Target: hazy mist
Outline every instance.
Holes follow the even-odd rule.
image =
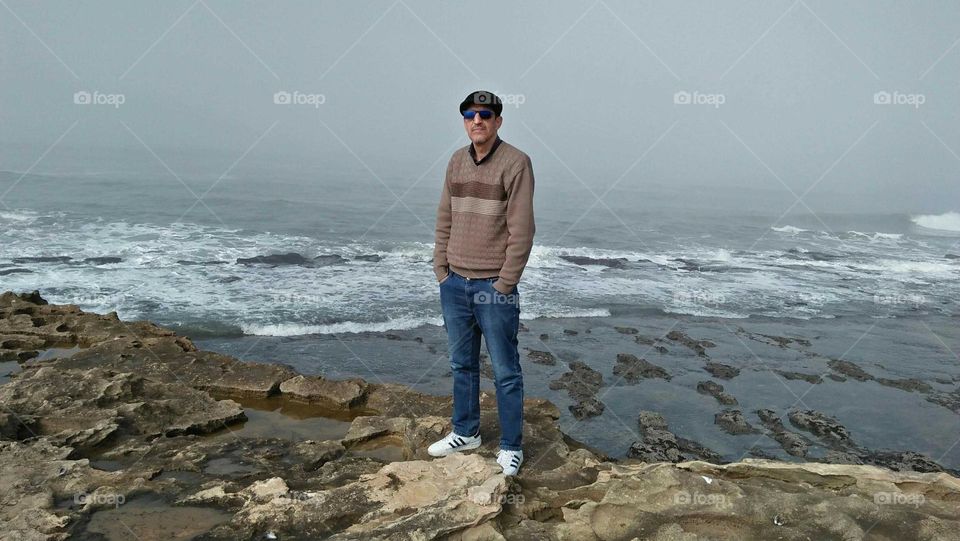
[[[960,4],[954,1],[902,2],[889,1],[587,2],[419,2],[414,0],[349,2],[229,2],[218,0],[146,2],[36,2],[5,0],[0,5],[0,170],[37,173],[147,172],[196,180],[202,190],[229,171],[217,190],[231,190],[230,178],[285,179],[320,185],[404,189],[416,182],[426,197],[435,197],[451,150],[467,143],[455,105],[469,92],[483,87],[507,98],[501,137],[532,155],[540,194],[594,200],[587,189],[613,200],[642,202],[649,193],[669,194],[679,207],[695,188],[725,194],[715,204],[753,211],[758,193],[780,202],[771,212],[785,211],[799,196],[814,211],[941,212],[957,210],[960,199]],[[275,104],[277,91],[301,97],[306,103]],[[75,103],[75,93],[86,91],[104,103]],[[5,201],[14,207],[27,185],[13,189]]]

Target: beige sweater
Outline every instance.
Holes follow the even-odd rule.
[[[477,166],[472,155],[472,144],[457,150],[453,155],[448,165],[437,216],[433,269],[439,282],[446,276],[448,269],[469,278],[500,277],[493,286],[506,294],[519,282],[532,248],[535,231],[533,202],[534,178],[530,157],[502,140]]]

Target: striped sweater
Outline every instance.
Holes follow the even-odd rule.
[[[449,270],[470,278],[498,277],[493,287],[504,293],[512,292],[513,286],[519,282],[532,248],[535,229],[533,206],[534,176],[530,159],[525,153],[499,139],[488,155],[477,164],[474,160],[472,144],[457,150],[452,156],[448,165],[437,214],[434,256],[434,270],[438,281],[442,281]]]

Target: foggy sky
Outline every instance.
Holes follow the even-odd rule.
[[[448,1],[238,2],[218,0],[55,2],[4,0],[0,6],[0,170],[25,171],[48,151],[31,172],[159,169],[161,160],[184,177],[217,177],[233,165],[231,175],[242,176],[253,167],[318,183],[344,183],[355,177],[376,177],[400,188],[424,176],[423,186],[435,190],[451,150],[467,143],[455,106],[470,90],[488,89],[524,103],[505,107],[501,137],[532,155],[540,192],[548,185],[582,191],[584,182],[598,195],[616,183],[610,198],[643,198],[645,190],[729,189],[728,193],[764,192],[783,197],[784,207],[800,195],[811,208],[940,213],[960,208],[960,4],[954,1],[740,1],[456,2]],[[123,95],[123,105],[78,105],[73,97],[79,91]],[[273,103],[278,91],[323,95],[320,106]],[[722,105],[674,103],[678,91],[722,96]],[[875,92],[922,97],[923,105],[874,103]]]

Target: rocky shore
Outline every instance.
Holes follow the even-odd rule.
[[[774,411],[757,411],[763,427],[752,426],[736,408],[719,413],[716,424],[735,433],[767,431],[789,454],[802,459],[812,438],[831,448],[828,463],[751,459],[723,464],[714,451],[670,433],[668,421],[654,411],[637,412],[640,435],[623,460],[609,457],[561,433],[558,408],[542,398],[525,401],[525,463],[518,477],[503,477],[495,461],[497,431],[495,396],[482,394],[482,447],[475,452],[432,460],[425,446],[450,430],[451,397],[422,394],[401,385],[305,376],[282,364],[251,363],[197,348],[190,339],[146,321],[123,322],[115,314],[86,313],[73,305],[49,305],[38,292],[0,294],[0,362],[13,366],[0,375],[0,539],[18,539],[605,539],[703,540],[710,539],[912,539],[935,540],[960,539],[960,480],[928,458],[912,453],[876,452],[861,448],[841,425],[818,411],[794,410],[785,420],[803,433],[791,431]],[[603,413],[603,403],[593,398],[604,377],[585,363],[571,364],[569,373],[551,387],[565,390],[577,400],[575,416],[584,418]],[[671,376],[643,359],[625,355],[617,359],[616,373],[628,381]],[[678,333],[656,340],[685,347],[702,357],[713,344]],[[737,400],[710,380],[697,389],[732,409]],[[874,377],[838,360],[832,367],[842,378]],[[707,371],[719,379],[733,377],[735,368],[710,361]],[[920,382],[893,380],[880,383],[914,389]],[[749,340],[777,340],[763,335],[743,335]],[[540,362],[554,361],[540,351]]]

